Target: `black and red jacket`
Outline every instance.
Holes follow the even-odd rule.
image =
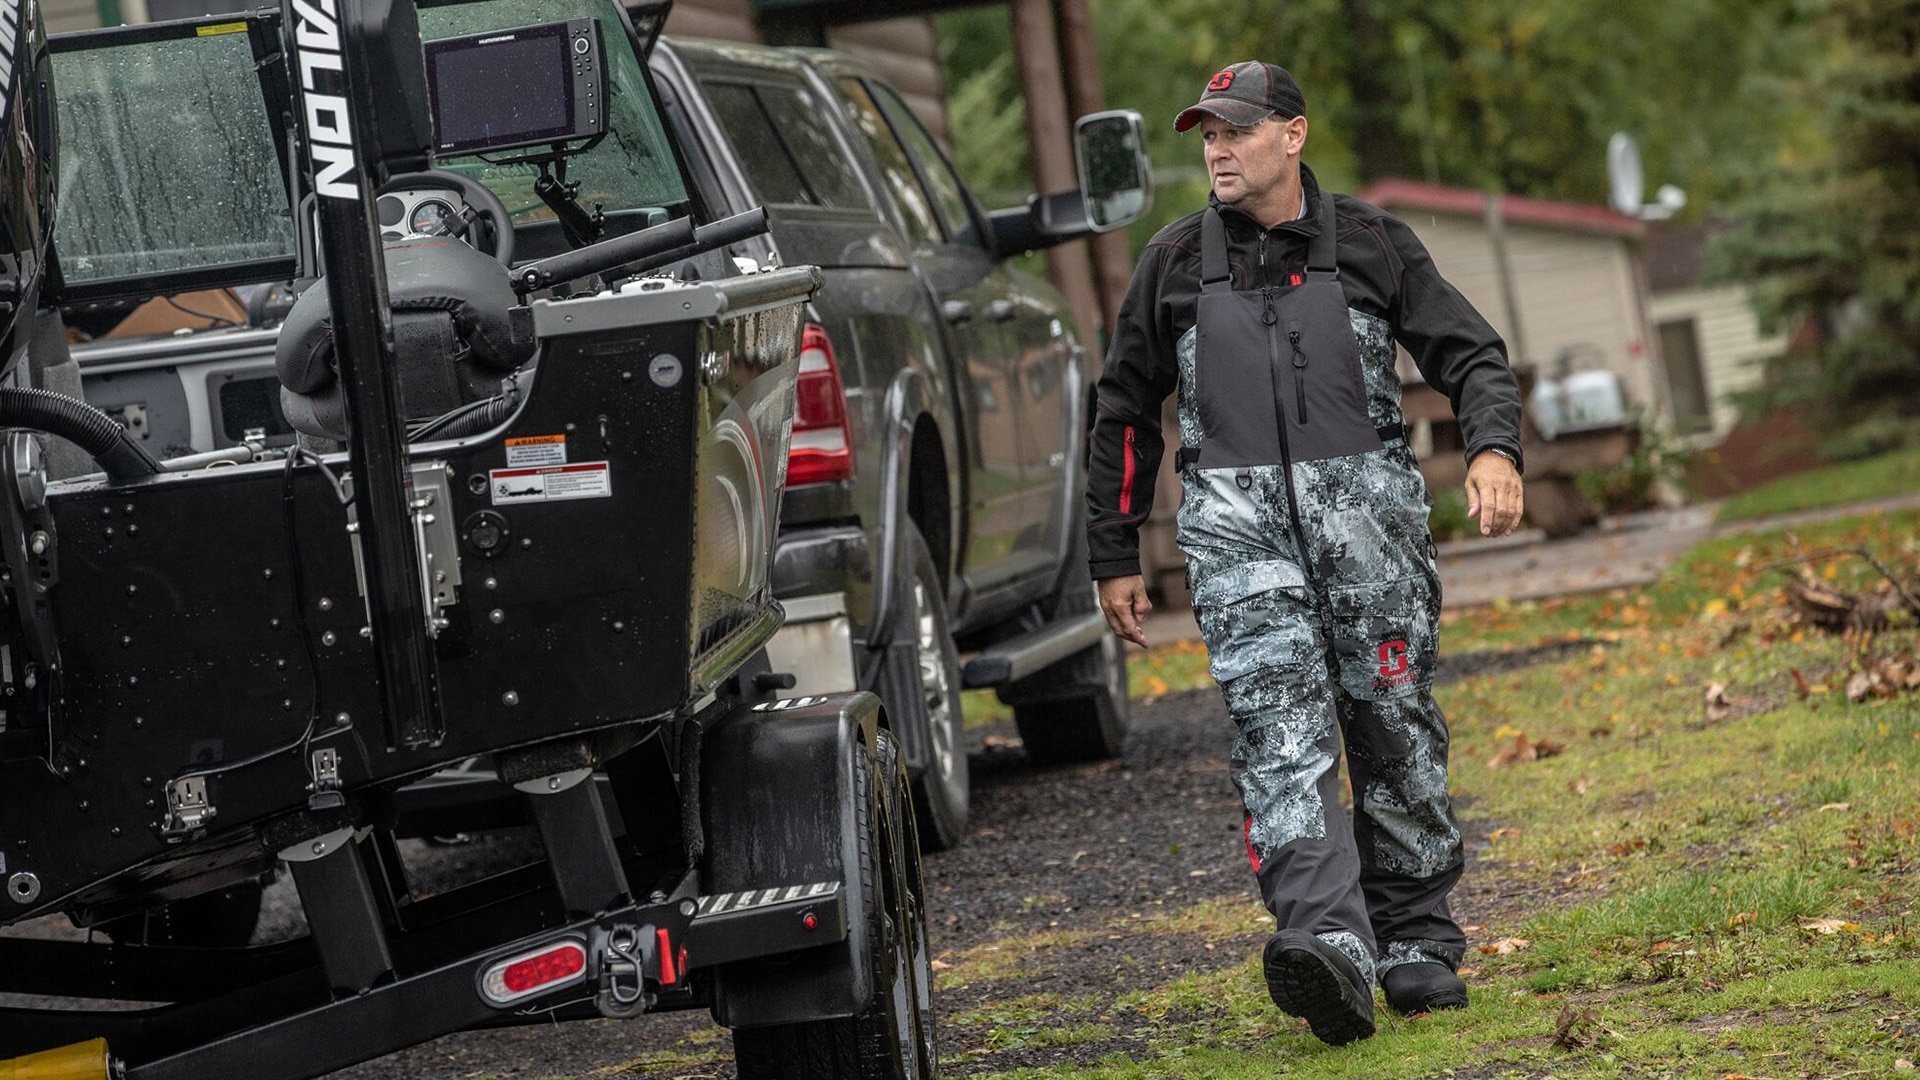
[[[1095,580],[1139,574],[1138,532],[1153,506],[1156,475],[1164,447],[1160,421],[1162,403],[1178,384],[1176,344],[1194,325],[1200,278],[1200,210],[1161,229],[1145,247],[1125,298],[1097,388],[1097,407],[1089,450],[1088,493],[1090,566]],[[1448,397],[1462,430],[1468,459],[1489,448],[1504,451],[1520,465],[1521,398],[1500,336],[1438,271],[1414,232],[1388,212],[1346,195],[1335,195],[1338,268],[1350,308],[1385,319],[1395,340],[1407,350],[1429,385]],[[1251,216],[1211,199],[1226,223],[1229,260],[1235,289],[1283,286],[1306,269],[1308,239],[1320,231],[1314,214],[1268,229],[1264,280],[1256,256],[1262,228]],[[1319,200],[1319,186],[1305,165],[1300,169],[1307,206]]]

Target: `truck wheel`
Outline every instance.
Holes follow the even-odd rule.
[[[880,730],[872,764],[863,757],[856,764],[856,780],[864,794],[859,849],[863,903],[869,915],[874,996],[865,1010],[849,1018],[741,1029],[734,1031],[736,1070],[742,1080],[933,1080],[938,1069],[931,1001],[931,973],[924,905],[924,889],[905,772],[890,731]]]
[[[241,947],[250,943],[260,918],[264,886],[260,880],[243,881],[219,890],[179,900],[148,911],[122,916],[100,923],[97,929],[116,944],[193,947]]]
[[[921,842],[927,851],[943,851],[957,845],[965,834],[970,798],[970,780],[960,696],[961,682],[958,651],[954,642],[944,594],[944,582],[918,529],[910,527],[906,533],[913,570],[910,593],[913,641],[920,689],[910,702],[886,702],[896,719],[895,725],[921,724],[929,749],[927,766],[913,782],[913,803],[917,813]]]
[[[1100,643],[998,691],[1002,700],[1013,707],[1014,719],[1031,762],[1044,765],[1113,759],[1121,755],[1131,721],[1125,646],[1111,632],[1104,633]],[[1062,591],[1053,601],[1050,617],[1056,620],[1099,611],[1097,594],[1085,569],[1087,556],[1084,529],[1078,529],[1069,560],[1075,571]]]

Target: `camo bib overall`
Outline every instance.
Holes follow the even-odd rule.
[[[1305,272],[1280,285],[1235,292],[1230,279],[1224,224],[1214,209],[1202,221],[1202,284],[1194,329],[1179,342],[1181,437],[1183,496],[1177,523],[1211,667],[1238,730],[1230,771],[1245,804],[1247,846],[1264,899],[1283,929],[1305,929],[1342,948],[1369,977],[1402,963],[1434,961],[1456,968],[1466,945],[1446,902],[1462,866],[1461,842],[1446,790],[1447,732],[1430,690],[1438,641],[1439,587],[1427,518],[1431,499],[1402,431],[1394,346],[1383,318],[1349,309],[1336,264],[1336,225],[1331,195],[1326,195]],[[1350,828],[1341,809],[1338,764],[1343,737],[1357,808]]]

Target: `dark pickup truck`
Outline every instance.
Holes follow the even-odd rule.
[[[799,695],[873,689],[886,703],[913,781],[923,845],[942,850],[964,835],[969,795],[959,691],[992,686],[1012,707],[1030,757],[1038,763],[1098,759],[1119,753],[1127,725],[1125,658],[1098,616],[1082,553],[1084,441],[1098,360],[1078,338],[1065,300],[1043,280],[1011,264],[1016,255],[1130,222],[1148,206],[1151,179],[1134,113],[1084,117],[1076,129],[1083,190],[1053,194],[1007,210],[984,211],[900,96],[869,68],[833,51],[653,38],[648,66],[692,196],[714,219],[765,205],[772,234],[732,244],[727,256],[746,267],[817,265],[826,278],[803,333],[798,409],[775,553],[773,590],[786,609],[786,625],[768,646],[773,670],[794,675]],[[254,290],[248,326],[194,334],[98,341],[75,348],[87,400],[113,414],[157,453],[205,452],[233,446],[258,431],[269,444],[292,440],[273,363],[277,291]],[[390,193],[388,240],[437,229],[445,193],[429,189]],[[523,190],[507,192],[516,224],[552,219],[548,207]],[[735,271],[710,256],[689,263],[696,277]],[[82,323],[111,314],[72,309],[68,317]],[[208,310],[197,297],[164,309]]]
[[[1094,604],[1082,549],[1084,442],[1098,358],[1079,340],[1066,301],[1044,281],[1010,263],[1014,256],[1087,233],[1121,227],[1146,209],[1150,181],[1136,114],[1111,113],[1082,118],[1077,134],[1083,189],[998,212],[984,211],[900,95],[867,66],[832,51],[666,39],[650,62],[674,131],[691,153],[694,183],[721,212],[765,204],[771,236],[734,247],[743,258],[820,266],[826,276],[802,357],[800,402],[776,556],[774,588],[789,618],[771,647],[774,669],[794,673],[804,693],[873,689],[887,702],[914,782],[924,846],[944,849],[963,835],[969,792],[958,691],[991,686],[1012,706],[1030,757],[1043,763],[1117,755],[1127,723],[1125,660]],[[979,651],[963,668],[961,650]]]

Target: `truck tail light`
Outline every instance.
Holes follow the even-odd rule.
[[[587,956],[585,945],[578,940],[567,939],[499,961],[487,968],[481,979],[481,993],[493,1004],[504,1005],[553,988],[582,980],[585,976]]]
[[[846,411],[844,386],[827,332],[818,324],[809,323],[803,327],[796,394],[796,408],[787,477],[788,486],[850,479],[855,471]]]

